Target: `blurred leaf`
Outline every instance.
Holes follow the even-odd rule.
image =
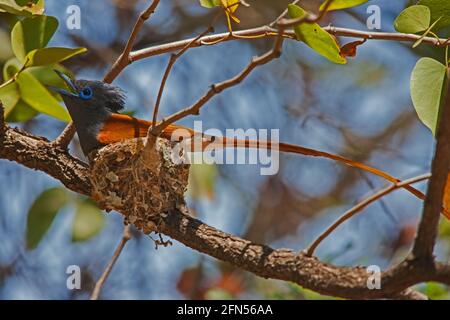
[[[222,271],[222,274],[220,278],[217,283],[213,286],[215,289],[219,289],[226,292],[233,297],[235,297],[245,291],[244,281],[242,277],[239,273],[235,272],[230,272]]]
[[[291,283],[289,284],[288,285],[290,290],[298,296],[302,296],[307,300],[335,300],[339,298],[328,296],[322,295],[311,290],[303,288],[297,284]]]
[[[31,6],[28,10],[34,14],[43,14],[45,10],[45,0],[37,0],[39,1],[35,1],[33,6]]]
[[[28,7],[21,6],[16,3],[16,1],[12,0],[0,0],[0,11],[5,12],[7,12],[16,15],[26,16],[28,17],[32,15],[32,13]]]
[[[234,14],[234,13],[237,9],[240,3],[240,0],[221,0],[222,5],[225,9],[227,15],[237,23],[240,23],[240,21]]]
[[[69,70],[59,64],[54,64],[46,66],[31,67],[26,70],[29,72],[42,84],[46,86],[50,86],[63,87],[65,82],[54,72],[55,69],[65,73],[73,76]]]
[[[329,33],[324,30],[316,23],[304,23],[295,27],[294,29],[297,36],[298,40],[302,41],[319,54],[331,61],[338,64],[344,64],[348,61],[340,55],[340,49],[335,39]],[[288,7],[289,14],[291,18],[297,18],[305,16],[306,12],[299,6],[290,4]]]
[[[406,33],[416,33],[427,30],[430,25],[431,19],[431,14],[430,10],[427,6],[419,5],[414,5],[409,7],[402,11],[395,21],[394,24],[395,29],[399,32]]]
[[[436,60],[429,58],[421,58],[417,63],[412,73],[410,86],[412,100],[416,111],[421,121],[435,134],[439,111],[441,103],[445,77],[446,73],[446,67]]]
[[[27,54],[26,59],[27,63],[26,64],[27,67],[48,65],[56,63],[61,62],[71,57],[76,55],[87,51],[87,48],[74,48],[54,47],[45,48],[37,49],[33,50]]]
[[[450,1],[444,0],[420,0],[417,4],[428,6],[431,12],[431,21],[435,21],[440,19],[439,23],[436,25],[436,29],[440,29],[450,25]]]
[[[225,10],[227,15],[235,21],[235,22],[240,23],[240,21],[234,14],[234,13],[237,9],[240,3],[240,0],[199,0],[201,6],[208,8],[214,8],[212,7],[222,6]]]
[[[444,192],[444,195],[443,204],[446,209],[450,210],[450,174],[447,175],[447,180]]]
[[[31,106],[31,107],[40,112],[46,114],[62,121],[66,122],[70,121],[70,117],[68,113],[38,80],[27,70],[24,71],[19,74],[17,82],[18,83],[22,99]]]
[[[204,277],[203,272],[203,268],[200,262],[197,267],[188,268],[182,271],[178,280],[176,286],[179,292],[184,295],[185,298],[189,299],[193,299],[197,300],[206,298],[204,296],[208,288],[205,285]]]
[[[214,198],[214,193],[215,185],[217,177],[217,169],[216,165],[202,164],[192,164],[190,170],[188,189],[188,194],[195,200],[205,199],[210,199]]]
[[[40,194],[35,200],[28,213],[26,235],[26,245],[27,249],[35,249],[49,229],[57,213],[68,203],[69,199],[67,192],[62,188],[51,188]]]
[[[29,106],[27,103],[20,99],[12,110],[8,115],[5,121],[14,123],[25,122],[30,120],[39,114],[36,110]]]
[[[372,60],[366,60],[361,63],[353,64],[350,70],[353,75],[353,85],[363,87],[377,85],[388,75],[388,71],[385,65],[379,64]]]
[[[448,239],[443,239],[447,242],[449,237],[450,239],[450,220],[446,219],[440,219],[439,230],[439,237],[442,238],[446,238]]]
[[[233,296],[228,292],[224,290],[215,288],[214,289],[208,290],[205,295],[205,298],[208,300],[232,300],[233,298]]]
[[[60,71],[73,77],[73,75],[70,71],[59,64],[54,64],[46,66],[31,67],[26,70],[31,73],[41,84],[45,86],[64,87],[65,83],[54,71],[55,69]],[[61,96],[57,93],[49,89],[49,93],[58,101],[62,101]]]
[[[9,116],[8,115],[13,109],[19,100],[19,92],[18,87],[16,83],[12,83],[2,88],[0,88],[0,99],[5,109],[5,116]]]
[[[78,242],[87,241],[96,235],[102,230],[105,223],[105,218],[100,209],[93,202],[89,201],[81,201],[77,203],[75,215],[72,228],[72,242]]]
[[[4,64],[3,69],[3,77],[5,81],[10,79],[11,78],[18,72],[21,67],[20,62],[15,58],[11,58]]]
[[[12,52],[11,46],[9,38],[9,33],[4,30],[0,29],[0,43],[3,43],[0,47],[0,62],[2,62],[2,63],[7,60],[11,57],[13,53]]]
[[[15,55],[21,63],[25,63],[26,56],[31,50],[42,48],[46,46],[58,27],[58,21],[55,17],[47,16],[37,16],[30,18],[26,18],[16,23],[11,32],[11,38],[12,48]]]
[[[201,6],[208,8],[211,8],[222,5],[221,4],[221,0],[199,0]]]
[[[369,1],[370,0],[334,0],[328,8],[327,11],[337,10],[349,8],[361,5]],[[321,12],[325,8],[327,1],[324,1],[320,7]]]
[[[24,10],[26,10],[34,14],[42,14],[44,10],[45,1],[43,0],[15,0],[18,5],[27,8]]]
[[[34,4],[39,0],[15,0],[16,3],[20,6],[26,6],[28,4]]]
[[[434,300],[448,300],[450,297],[449,288],[441,284],[433,282],[429,282],[427,283],[426,283],[424,288],[421,290],[429,299]]]

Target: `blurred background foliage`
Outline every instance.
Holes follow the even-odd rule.
[[[251,128],[280,129],[280,140],[341,154],[383,169],[398,177],[405,178],[428,171],[434,140],[430,131],[419,121],[412,105],[409,89],[410,74],[417,60],[425,55],[443,61],[444,49],[424,45],[412,50],[411,44],[382,41],[369,41],[358,49],[357,57],[344,66],[332,64],[299,42],[286,41],[282,58],[257,70],[241,85],[218,96],[202,111],[203,128]],[[86,299],[122,235],[122,217],[116,213],[103,214],[89,201],[63,189],[58,182],[43,174],[0,159],[0,299]],[[330,161],[282,154],[279,175],[260,177],[258,165],[193,166],[188,199],[193,214],[215,227],[276,248],[285,247],[300,251],[344,211],[385,183],[379,179]],[[133,230],[133,240],[128,243],[104,288],[101,299],[120,299],[198,298],[203,299],[261,298],[276,299],[329,299],[289,283],[262,279],[194,251],[176,242],[173,246],[156,249],[152,239]],[[49,65],[30,68],[17,85],[27,88],[41,88],[32,80],[37,78],[46,92],[45,85],[59,85],[50,69],[57,68],[81,78],[101,79],[123,48],[138,14],[148,3],[142,0],[62,1],[46,0],[44,14],[58,18],[59,24],[44,46],[53,47],[87,48],[85,52]],[[339,265],[378,265],[384,269],[400,260],[409,251],[423,203],[400,189],[342,226],[319,247],[317,254],[322,260]],[[262,39],[236,41],[189,50],[176,65],[167,84],[161,114],[167,115],[192,103],[213,83],[228,78],[242,69],[254,55],[264,52],[272,46],[272,41]],[[149,22],[143,26],[135,45],[137,49],[195,36],[209,26],[218,10],[202,8],[196,0],[163,1]],[[168,56],[164,55],[136,62],[127,68],[114,83],[127,90],[127,112],[149,119]],[[65,123],[36,111],[48,104],[28,99],[22,90],[7,118],[10,123],[27,131],[53,139],[63,130]],[[329,14],[322,24],[366,30],[367,6],[374,3],[382,8],[382,31],[394,31],[394,21],[399,13],[414,1],[372,0],[363,6]],[[235,30],[263,25],[275,19],[287,6],[290,1],[248,0],[249,7],[241,6],[235,15],[242,21]],[[11,32],[18,20],[12,15],[0,12],[0,65],[3,71],[1,84],[16,73],[21,65],[12,58],[18,49],[11,45]],[[440,260],[449,262],[450,223],[442,220],[437,255]],[[82,268],[82,289],[71,291],[66,288],[66,268],[74,263]],[[417,287],[434,299],[449,299],[449,288],[438,284],[428,283]],[[69,14],[67,10],[72,3],[81,7],[81,29],[69,30],[66,25]],[[315,11],[322,1],[303,0],[302,7]],[[70,147],[73,153],[83,159],[76,137]],[[224,17],[214,25],[216,32],[227,31]],[[180,123],[189,126],[199,118],[189,117]],[[54,99],[59,106],[58,96],[44,96],[44,102]],[[445,37],[450,33],[446,28],[439,33]],[[67,120],[61,107],[60,120]],[[41,10],[41,0],[32,9]],[[341,43],[353,41],[342,37]],[[56,107],[45,112],[55,112]]]

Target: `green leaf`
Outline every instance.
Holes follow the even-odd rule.
[[[44,13],[45,7],[45,0],[37,0],[39,1],[34,1],[34,4],[31,6],[27,8],[27,10],[36,15],[41,15]]]
[[[26,64],[27,67],[48,65],[56,63],[61,62],[71,57],[76,55],[87,51],[87,48],[74,48],[54,47],[45,48],[37,49],[33,50],[27,54],[26,59],[27,63]]]
[[[36,248],[49,229],[58,212],[68,203],[69,199],[67,192],[62,188],[51,188],[40,194],[35,200],[28,212],[26,234],[26,245],[27,249],[32,249]]]
[[[10,79],[11,78],[20,70],[21,66],[19,62],[16,58],[12,58],[8,60],[3,67],[3,77],[5,81]]]
[[[421,290],[429,299],[434,300],[447,300],[450,298],[450,294],[447,287],[439,283],[433,282],[430,282],[426,283],[424,288]]]
[[[28,17],[32,15],[32,12],[26,7],[18,5],[15,0],[0,0],[0,11],[6,12],[10,13],[14,15],[26,16]]]
[[[2,103],[4,107],[5,111],[4,110],[6,118],[8,115],[13,109],[16,105],[20,98],[19,93],[18,87],[16,83],[12,83],[2,88],[0,88],[0,100]]]
[[[413,45],[412,48],[416,48],[418,46],[422,43],[424,39],[431,31],[437,24],[440,20],[442,18],[440,18],[432,24],[421,36]]]
[[[27,69],[43,86],[63,87],[67,84],[53,71],[56,70],[60,71],[68,75],[73,77],[73,75],[70,71],[59,64],[52,64],[52,65],[33,67]],[[54,97],[59,101],[62,101],[61,96],[57,93],[49,89],[50,94]]]
[[[15,0],[15,1],[19,6],[23,6],[22,7],[27,5],[28,4],[34,4],[38,2],[38,0]]]
[[[32,50],[42,48],[46,46],[55,32],[58,26],[58,21],[55,17],[47,16],[37,16],[30,18],[26,18],[16,23],[11,32],[11,37],[12,49],[15,55],[19,60],[20,62],[25,63],[27,54]]]
[[[32,108],[25,102],[21,99],[20,99],[12,110],[8,115],[6,118],[6,122],[17,123],[25,122],[30,120],[39,114],[36,110]]]
[[[28,68],[27,71],[31,73],[39,82],[45,86],[64,87],[65,83],[57,74],[54,70],[60,71],[73,77],[72,73],[61,65],[59,64],[52,64],[52,65],[33,67]]]
[[[188,189],[188,193],[194,200],[205,199],[213,199],[214,195],[215,184],[217,179],[217,168],[215,165],[203,164],[193,164],[190,168],[189,180]]]
[[[429,58],[421,58],[417,63],[412,73],[410,86],[412,99],[414,107],[421,121],[435,134],[439,113],[446,74],[446,67],[436,60]]]
[[[334,38],[329,33],[324,30],[316,23],[304,23],[295,27],[294,30],[297,36],[298,40],[302,41],[319,54],[331,61],[338,64],[346,64],[347,60],[340,55],[340,49]],[[299,18],[305,16],[306,12],[299,6],[290,4],[288,7],[288,11],[291,18]]]
[[[223,289],[217,288],[212,288],[205,293],[205,299],[210,300],[232,300],[234,296],[227,291]]]
[[[21,98],[33,108],[38,111],[42,113],[46,114],[55,118],[66,122],[70,121],[70,117],[66,109],[59,104],[58,102],[38,80],[27,70],[25,70],[19,74],[17,81],[21,95]]]
[[[82,201],[78,202],[73,223],[72,230],[72,241],[77,242],[86,241],[98,234],[104,226],[105,222],[105,218],[100,209],[93,202],[88,200],[89,201]]]
[[[349,8],[361,5],[369,1],[370,0],[334,0],[328,8],[327,11],[337,10]],[[324,10],[324,9],[326,5],[327,1],[324,1],[320,7],[320,11]]]
[[[407,8],[401,12],[394,22],[394,26],[397,31],[403,33],[416,33],[427,30],[430,25],[431,19],[431,14],[430,10],[427,6],[419,5],[414,5]]]
[[[450,1],[446,0],[420,0],[418,4],[427,6],[431,12],[431,21],[435,21],[440,19],[439,23],[436,26],[436,30],[443,28],[450,25]]]
[[[221,4],[221,1],[219,0],[199,0],[201,6],[208,8],[211,8],[222,5]]]

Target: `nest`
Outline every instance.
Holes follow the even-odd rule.
[[[163,139],[157,139],[151,147],[145,145],[146,139],[137,138],[106,146],[90,155],[91,179],[93,187],[92,198],[103,208],[107,210],[115,210],[125,215],[124,224],[130,223],[147,234],[158,229],[155,223],[161,214],[184,205],[184,194],[187,188],[189,172],[189,164],[176,164],[171,160],[172,148],[169,142]]]

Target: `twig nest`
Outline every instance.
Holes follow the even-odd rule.
[[[91,179],[93,187],[92,198],[103,208],[107,210],[115,210],[125,215],[124,224],[131,223],[146,234],[157,230],[155,223],[159,215],[184,205],[184,194],[187,188],[189,172],[189,164],[176,164],[171,160],[172,148],[169,142],[163,139],[157,139],[146,145],[146,139],[138,138],[114,144],[108,145],[90,155]]]

